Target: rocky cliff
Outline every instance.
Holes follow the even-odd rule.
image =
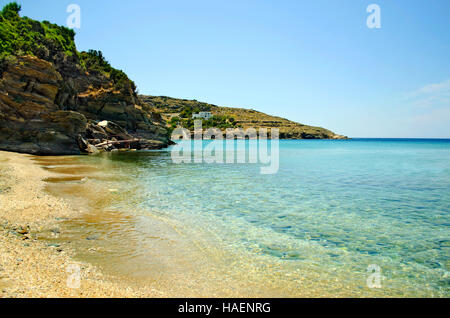
[[[152,149],[165,147],[169,144],[168,132],[160,115],[142,102],[136,94],[134,83],[122,72],[113,68],[106,62],[101,53],[96,51],[77,52],[73,40],[75,34],[71,30],[45,22],[39,22],[17,15],[21,7],[4,7],[0,15],[0,85],[0,149],[33,154],[49,155],[76,154],[121,148]]]

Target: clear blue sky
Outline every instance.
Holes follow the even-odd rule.
[[[352,137],[450,137],[450,0],[369,0],[311,0],[273,1],[255,0],[225,1],[207,0],[203,1],[95,0],[19,0],[23,15],[40,20],[46,20],[65,25],[68,14],[65,10],[71,2],[81,6],[81,29],[77,30],[76,41],[79,50],[101,49],[112,65],[123,70],[136,82],[140,93],[201,100],[218,105],[251,108],[307,124],[321,126]],[[381,29],[368,29],[366,7],[374,2],[381,7]],[[10,1],[0,0],[2,5]]]

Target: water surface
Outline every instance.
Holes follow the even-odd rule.
[[[48,235],[49,239],[72,242],[78,257],[103,267],[105,271],[124,276],[139,283],[151,284],[166,295],[181,296],[260,296],[277,297],[320,296],[338,297],[345,296],[422,296],[449,297],[450,235],[450,140],[420,140],[356,139],[331,141],[322,140],[280,141],[280,170],[274,175],[262,175],[258,164],[173,164],[169,151],[113,153],[87,157],[35,158],[37,162],[56,175],[48,181],[48,191],[71,200],[84,213],[79,218],[62,221],[58,235]],[[370,277],[369,264],[381,270],[381,288],[369,288],[367,282]]]

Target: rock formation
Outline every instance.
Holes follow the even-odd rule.
[[[45,155],[78,154],[84,150],[88,150],[88,144],[99,144],[106,141],[137,140],[132,143],[123,144],[124,146],[137,149],[146,148],[162,148],[168,144],[167,132],[161,118],[156,114],[144,110],[140,101],[133,92],[121,92],[115,90],[112,84],[89,75],[72,73],[70,78],[63,78],[52,63],[30,56],[23,56],[8,64],[0,80],[0,149],[28,153]],[[109,151],[116,147],[112,144],[102,148]],[[110,121],[105,127],[99,126],[98,122]],[[86,143],[79,143],[82,138]]]
[[[170,143],[168,132],[160,115],[152,111],[151,107],[141,102],[137,95],[134,83],[121,71],[112,68],[99,51],[77,52],[74,42],[75,33],[69,29],[45,22],[40,22],[24,17],[19,17],[20,6],[14,3],[6,6],[0,14],[0,37],[2,41],[0,53],[0,150],[4,150],[43,155],[65,155],[116,149],[117,148],[152,149],[165,147]]]

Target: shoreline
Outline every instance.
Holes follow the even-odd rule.
[[[96,298],[113,297],[161,297],[166,295],[148,286],[135,287],[120,278],[104,274],[100,269],[89,264],[72,259],[73,249],[66,245],[61,246],[53,245],[38,239],[36,234],[43,230],[52,226],[60,219],[74,217],[78,213],[66,200],[44,193],[45,184],[43,180],[51,174],[34,163],[31,155],[0,151],[0,298],[82,297],[92,297]],[[80,269],[80,288],[71,288],[67,282],[72,279],[72,270],[73,266]]]

